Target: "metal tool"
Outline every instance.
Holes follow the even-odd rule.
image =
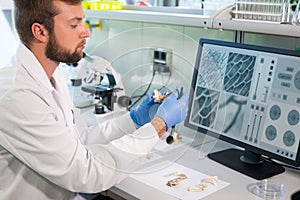
[[[170,133],[168,137],[166,139],[167,144],[171,144],[175,141],[174,140],[173,134],[175,130],[175,126],[174,124],[171,128]],[[178,100],[182,97],[183,93],[183,87],[181,87],[180,92],[177,88],[176,91],[178,94],[177,100]]]

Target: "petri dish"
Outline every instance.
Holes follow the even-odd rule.
[[[263,199],[270,200],[282,200],[284,199],[285,189],[285,185],[282,183],[275,181],[269,180],[265,179],[267,180],[263,180],[256,183],[250,184],[248,187],[248,191],[257,196]]]

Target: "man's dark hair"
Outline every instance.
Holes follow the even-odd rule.
[[[54,25],[54,21],[53,17],[58,14],[59,10],[53,6],[53,0],[14,0],[15,16],[14,15],[16,29],[18,33],[20,39],[22,43],[28,47],[30,46],[30,44],[34,39],[31,29],[32,24],[37,22],[45,26],[50,35],[53,31]],[[81,0],[58,0],[71,5],[76,5],[81,3]]]

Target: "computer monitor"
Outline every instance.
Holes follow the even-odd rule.
[[[238,171],[256,179],[261,180],[283,172],[284,168],[281,164],[296,166],[300,166],[300,150],[299,146],[300,130],[300,53],[295,51],[252,45],[205,39],[200,39],[194,72],[191,85],[189,111],[185,122],[186,126],[202,133],[211,135],[241,148],[228,149],[208,154],[208,157]]]

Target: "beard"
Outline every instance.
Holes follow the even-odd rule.
[[[45,53],[48,58],[52,60],[57,62],[70,63],[75,63],[79,61],[82,58],[83,54],[84,53],[75,50],[74,52],[71,52],[60,45],[59,44],[54,34],[50,34],[49,41],[46,47],[46,51]]]

